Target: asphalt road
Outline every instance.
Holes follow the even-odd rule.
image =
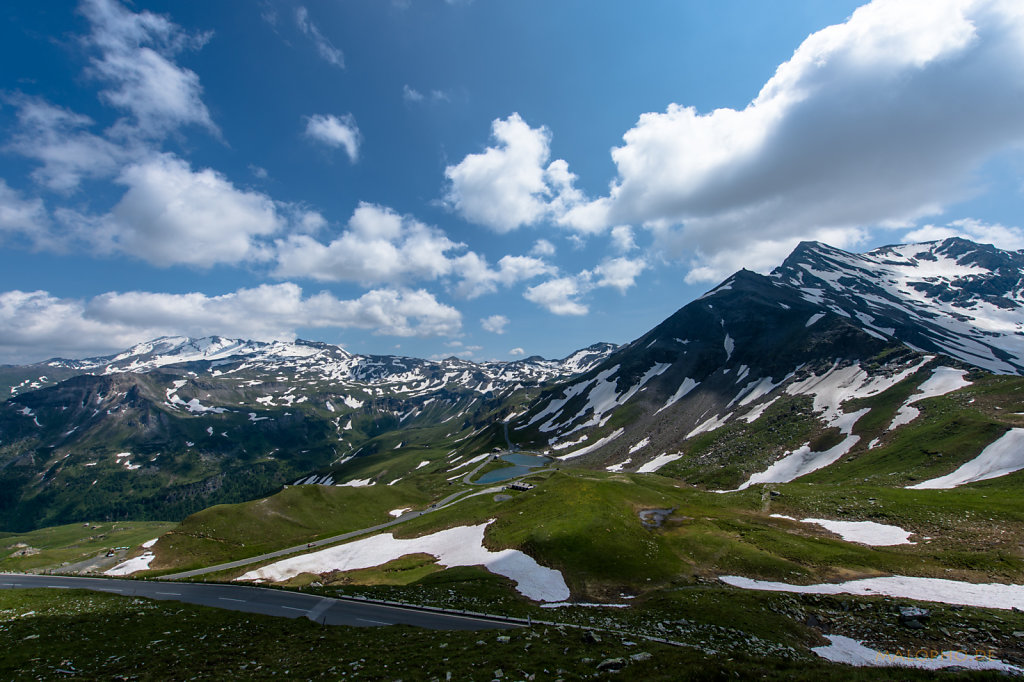
[[[171,600],[243,612],[290,618],[306,617],[315,622],[327,625],[376,626],[402,624],[435,630],[472,630],[517,628],[521,625],[470,616],[433,612],[364,602],[336,599],[301,593],[250,586],[195,583],[174,583],[82,577],[11,574],[0,573],[0,589],[50,588],[59,589],[83,589],[163,600]]]

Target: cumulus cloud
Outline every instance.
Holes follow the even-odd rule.
[[[747,267],[767,268],[799,240],[847,232],[839,241],[856,242],[866,226],[915,220],[969,194],[971,171],[992,154],[1024,141],[1024,70],[1024,15],[1018,3],[1000,1],[877,0],[855,11],[847,21],[810,35],[744,110],[720,109],[707,113],[673,103],[665,112],[644,114],[611,154],[619,172],[609,197],[591,207],[612,222],[643,223],[653,229],[670,255],[697,254],[692,279],[713,280],[727,273],[719,267],[745,258]]]
[[[668,258],[690,261],[689,282],[720,279],[739,266],[763,270],[771,268],[802,239],[816,239],[847,247],[858,245],[878,227],[912,224],[979,190],[972,174],[992,155],[1024,144],[1024,9],[1011,0],[876,0],[856,10],[846,21],[809,35],[745,108],[704,111],[674,103],[661,113],[643,113],[611,154],[617,170],[608,195],[590,201],[574,187],[575,177],[562,159],[548,163],[551,134],[546,128],[531,128],[517,115],[493,122],[494,145],[448,168],[448,202],[468,220],[505,232],[546,219],[580,233],[594,233],[616,225],[642,225],[654,233],[658,249]],[[624,229],[613,240],[623,252],[630,250]]]
[[[634,286],[636,278],[648,267],[645,260],[641,258],[633,259],[619,257],[606,260],[598,265],[594,272],[597,278],[594,286],[603,287],[612,287],[623,293],[629,288]]]
[[[523,297],[543,307],[553,314],[579,316],[587,314],[590,309],[584,304],[580,303],[578,299],[584,292],[586,282],[585,278],[568,276],[552,279],[527,289]]]
[[[585,270],[576,275],[557,277],[527,289],[523,297],[537,304],[556,315],[586,315],[589,311],[589,307],[579,299],[597,288],[612,287],[623,293],[629,288],[635,285],[635,279],[649,266],[643,258],[630,259],[622,257],[603,260],[594,270]]]
[[[89,74],[109,86],[100,93],[101,98],[112,106],[129,112],[134,118],[132,124],[124,126],[122,131],[129,134],[162,135],[182,125],[195,124],[216,132],[216,128],[202,99],[202,88],[196,73],[175,63],[172,58],[186,49],[199,49],[212,37],[212,33],[188,33],[165,17],[146,11],[134,13],[115,0],[84,0],[80,10],[91,23],[91,31],[85,42],[100,53],[90,61]]]
[[[461,280],[455,288],[457,295],[470,299],[497,291],[500,286],[508,286],[546,274],[553,274],[557,269],[540,259],[527,256],[504,256],[497,262],[497,268],[491,268],[486,259],[473,251],[454,259],[454,268]]]
[[[614,248],[621,253],[625,253],[637,248],[632,228],[627,225],[620,225],[612,228],[611,233],[611,237]]]
[[[535,277],[556,272],[553,267],[540,259],[528,256],[503,256],[493,268],[484,257],[472,251],[463,253],[465,244],[452,241],[438,228],[429,226],[408,215],[400,215],[388,207],[362,202],[355,210],[345,230],[326,243],[304,234],[292,234],[276,241],[274,248],[276,261],[275,275],[282,278],[306,277],[322,281],[348,281],[366,284],[439,280],[452,281],[455,293],[462,298],[475,298]]]
[[[307,118],[305,133],[310,138],[335,148],[341,147],[345,150],[351,162],[355,163],[358,159],[361,136],[353,116],[349,113],[343,116],[323,115],[318,114]]]
[[[910,243],[942,240],[953,237],[961,237],[979,243],[991,244],[1001,249],[1008,250],[1019,250],[1024,249],[1024,230],[1018,227],[1007,227],[1000,224],[989,224],[971,219],[964,219],[951,222],[948,226],[926,225],[905,234],[904,241]]]
[[[371,290],[357,299],[343,300],[325,292],[304,296],[301,288],[291,282],[239,290],[215,297],[200,293],[174,294],[143,292],[106,293],[87,300],[59,298],[44,291],[11,291],[0,293],[0,354],[5,362],[35,361],[58,355],[84,356],[116,351],[142,341],[165,335],[219,335],[260,340],[294,339],[298,328],[368,329],[380,334],[402,336],[428,336],[456,334],[461,328],[461,313],[422,290],[390,289]]]
[[[521,347],[517,347],[510,350],[509,353],[510,356],[521,356],[525,354],[525,350]]]
[[[556,254],[556,248],[551,242],[545,239],[538,239],[535,243],[530,252],[531,255],[541,257],[550,257]]]
[[[359,204],[348,223],[348,228],[326,244],[306,235],[292,235],[276,242],[276,277],[307,277],[321,281],[350,281],[368,284],[437,279],[452,273],[452,262],[448,252],[462,249],[464,245],[451,241],[439,230],[426,225],[409,216],[400,215],[389,208],[364,202]]]
[[[498,314],[483,318],[481,321],[481,325],[484,330],[490,332],[497,334],[503,334],[510,321],[508,317]]]
[[[345,64],[342,51],[335,47],[322,33],[316,24],[310,19],[308,10],[304,5],[296,8],[295,16],[296,24],[303,33],[312,40],[319,56],[328,63],[339,68],[344,68]]]
[[[532,128],[515,112],[506,119],[497,119],[492,122],[492,136],[497,144],[480,153],[467,155],[459,164],[446,167],[445,174],[449,184],[445,200],[467,220],[490,228],[499,233],[509,232],[521,226],[534,224],[546,217],[563,216],[586,199],[573,185],[576,176],[569,172],[567,163],[560,159],[547,163],[550,156],[550,133],[546,127]]]
[[[267,255],[260,241],[282,229],[287,223],[275,202],[263,193],[238,189],[219,173],[210,169],[194,171],[187,162],[170,154],[163,154],[126,167],[116,181],[129,189],[108,214],[96,218],[67,210],[58,210],[57,215],[73,234],[102,253],[125,253],[159,266],[179,264],[207,267],[217,264],[264,260]]]

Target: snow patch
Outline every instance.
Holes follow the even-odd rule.
[[[764,581],[737,576],[721,576],[720,580],[730,585],[745,589],[812,594],[847,594],[867,596],[887,596],[896,598],[936,602],[955,605],[1002,609],[1024,608],[1024,585],[993,583],[971,583],[944,579],[901,576],[893,576],[853,580],[840,583],[828,583],[809,585],[797,585],[780,582]]]
[[[632,455],[639,450],[646,446],[650,443],[650,437],[646,437],[629,448],[628,454]]]
[[[912,396],[901,406],[889,427],[889,431],[903,425],[909,423],[919,415],[920,411],[911,405],[925,399],[940,396],[971,385],[971,383],[964,378],[968,371],[944,367],[939,367],[933,371],[932,376],[919,386],[916,393]]]
[[[590,445],[560,456],[556,459],[562,460],[566,460],[584,455],[594,451],[625,433],[623,428],[619,428],[611,434],[596,441]]]
[[[508,577],[516,583],[516,589],[525,596],[536,601],[563,602],[569,598],[570,593],[560,572],[540,565],[532,558],[520,551],[508,549],[494,552],[484,547],[484,533],[491,520],[479,525],[456,527],[413,539],[396,539],[391,533],[383,534],[280,561],[243,574],[238,580],[259,580],[282,581],[303,573],[323,573],[336,570],[349,571],[377,566],[410,554],[425,553],[435,556],[439,565],[446,567],[481,565],[493,573]]]
[[[969,483],[1003,476],[1024,469],[1024,428],[1013,428],[987,447],[975,458],[964,464],[952,473],[908,487],[912,489],[946,489]]]
[[[815,524],[841,536],[842,540],[873,546],[890,546],[904,544],[916,544],[908,540],[909,536],[915,534],[911,531],[907,531],[897,526],[868,521],[846,521],[809,518],[798,520],[802,523]],[[787,516],[771,513],[770,517],[797,520]]]
[[[700,383],[688,377],[683,379],[683,381],[677,390],[655,414],[659,413],[668,408],[676,403],[695,388],[700,385]]]
[[[650,461],[640,466],[637,471],[639,473],[652,473],[656,472],[661,468],[669,463],[682,458],[683,454],[681,453],[670,454],[662,453]]]
[[[150,564],[155,557],[154,553],[146,552],[145,553],[121,563],[103,573],[106,575],[115,576],[124,576],[148,569]]]
[[[826,646],[815,647],[811,650],[820,657],[833,662],[847,664],[859,667],[904,667],[933,670],[954,666],[971,670],[996,670],[1024,675],[1024,668],[1006,663],[1000,660],[970,653],[962,650],[951,650],[940,652],[923,649],[917,652],[924,655],[905,655],[899,652],[878,651],[867,647],[855,640],[845,636],[825,634],[831,643]],[[905,654],[916,654],[913,650]]]
[[[365,479],[353,479],[349,481],[342,483],[337,484],[338,487],[365,487],[375,485],[371,478]]]

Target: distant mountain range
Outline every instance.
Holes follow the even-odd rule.
[[[858,453],[884,446],[891,419],[863,418],[881,405],[870,402],[942,378],[947,394],[986,374],[1024,374],[1024,255],[957,239],[852,254],[818,243],[803,243],[769,276],[742,270],[628,345],[596,344],[557,361],[534,357],[512,362],[431,361],[393,356],[359,356],[328,344],[304,341],[266,343],[220,338],[164,337],[107,357],[0,368],[0,389],[9,396],[0,407],[0,528],[20,529],[86,518],[177,518],[212,504],[252,499],[296,480],[372,485],[402,479],[423,466],[417,453],[438,450],[456,459],[511,443],[577,464],[619,471],[667,472],[695,484],[723,490],[808,475]]]

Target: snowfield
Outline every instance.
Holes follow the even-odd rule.
[[[738,576],[720,576],[720,580],[726,584],[744,589],[787,592],[806,594],[847,594],[867,596],[885,596],[922,601],[929,601],[955,605],[1002,609],[1024,608],[1024,585],[993,583],[971,583],[944,579],[898,576],[853,580],[840,583],[827,583],[811,585],[798,585],[779,582],[757,580]]]
[[[971,670],[996,670],[1018,674],[1024,674],[1024,668],[1012,665],[999,660],[961,650],[951,650],[942,652],[937,656],[931,658],[929,650],[921,650],[922,656],[910,656],[895,652],[878,651],[867,647],[855,640],[844,636],[825,634],[832,644],[811,649],[814,653],[829,661],[848,664],[860,667],[907,667],[934,670],[955,666]]]
[[[952,473],[908,487],[912,489],[946,489],[973,482],[999,477],[1024,469],[1024,428],[1013,428],[987,447],[974,459],[964,464]]]
[[[921,384],[915,394],[908,398],[898,411],[889,427],[889,431],[901,425],[909,423],[921,413],[913,404],[924,399],[941,396],[972,384],[964,378],[968,371],[945,367],[941,367],[934,370],[931,377]]]
[[[283,581],[303,573],[319,574],[336,570],[348,571],[378,566],[406,555],[424,553],[435,556],[438,564],[445,567],[482,565],[490,572],[508,577],[516,583],[516,589],[525,596],[536,601],[561,602],[568,600],[570,593],[560,572],[540,565],[532,558],[520,551],[507,549],[494,552],[484,547],[484,533],[493,520],[478,525],[457,527],[413,539],[396,539],[391,533],[383,534],[280,561],[246,573],[236,580],[243,581]]]
[[[105,575],[114,576],[127,576],[139,571],[147,570],[150,564],[155,557],[153,553],[147,551],[141,555],[127,560],[104,572]]]
[[[904,544],[916,544],[909,541],[909,536],[915,534],[911,531],[907,531],[897,526],[868,521],[844,521],[810,518],[804,518],[798,522],[819,525],[832,532],[840,535],[843,540],[874,546],[890,546]],[[777,514],[771,514],[771,518],[781,518],[796,521],[793,517]]]

